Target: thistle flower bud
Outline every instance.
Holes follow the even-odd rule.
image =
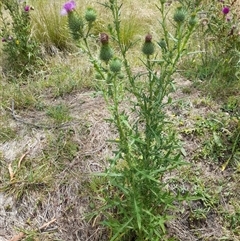
[[[124,77],[124,74],[120,73],[119,75],[118,73],[118,79],[124,79],[125,75]]]
[[[95,77],[97,80],[101,80],[102,78],[102,76],[100,74],[96,73]]]
[[[225,16],[226,15],[230,12],[230,8],[225,6],[224,8],[223,6],[222,12]]]
[[[118,59],[116,58],[112,60],[109,65],[110,69],[113,73],[117,73],[120,72],[122,65],[121,61]]]
[[[96,11],[92,8],[87,8],[86,12],[85,13],[85,20],[89,22],[90,22],[90,23],[95,21],[97,16]]]
[[[184,22],[186,17],[185,14],[184,9],[183,11],[182,7],[178,7],[175,13],[174,14],[173,18],[175,22],[178,22],[176,23],[180,24]]]
[[[81,18],[74,13],[76,12],[69,12],[68,15],[68,24],[71,31],[71,33],[73,37],[74,40],[79,40],[82,36],[83,22]]]
[[[196,0],[195,4],[197,8],[199,5],[200,5],[202,0]]]
[[[29,12],[31,8],[29,5],[25,5],[27,6],[24,6],[24,10],[25,12]]]
[[[158,43],[158,44],[164,52],[167,51],[167,47],[166,42],[164,39],[161,39]]]
[[[155,49],[155,47],[153,43],[152,42],[152,35],[148,34],[147,34],[145,38],[145,43],[143,44],[142,51],[144,54],[148,56],[153,54]]]
[[[148,43],[146,42],[151,42],[152,40],[152,35],[151,34],[147,34],[145,38],[145,42]]]
[[[197,19],[195,14],[191,15],[191,16],[188,23],[189,23],[189,26],[193,28],[197,23]]]
[[[105,33],[101,33],[100,36],[100,41],[104,46],[104,44],[108,44],[109,40],[109,36]]]
[[[109,45],[107,43],[106,45],[102,45],[100,51],[100,56],[99,56],[102,61],[106,62],[106,65],[113,56],[113,51]]]
[[[108,62],[113,56],[113,51],[109,45],[109,36],[105,33],[101,33],[100,36],[100,41],[102,45],[100,51],[100,56],[99,56],[101,60],[106,62],[107,64]]]

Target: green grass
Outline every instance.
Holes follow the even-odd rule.
[[[57,124],[61,124],[63,123],[71,120],[71,116],[70,118],[68,107],[62,104],[60,104],[56,106],[51,106],[47,111],[47,115],[53,119]]]
[[[16,131],[15,129],[8,126],[7,127],[7,123],[5,123],[6,127],[4,125],[0,126],[1,130],[0,137],[0,142],[2,142],[3,143],[15,138],[16,136]]]
[[[13,178],[9,177],[6,176],[4,180],[4,184],[1,188],[1,190],[5,191],[5,192],[14,196],[18,200],[20,200],[24,196],[31,195],[31,192],[36,191],[46,190],[49,185],[50,187],[50,182],[51,178],[49,170],[49,166],[45,163],[44,164],[38,163],[34,160],[30,160],[26,159],[28,160],[24,160],[23,164],[19,167],[18,166],[18,162],[16,161],[12,166],[14,174]]]

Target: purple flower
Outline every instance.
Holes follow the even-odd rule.
[[[26,12],[29,12],[31,8],[29,5],[26,5],[24,8],[25,13]]]
[[[222,9],[222,13],[225,15],[227,15],[228,14],[230,10],[229,7],[225,7]]]
[[[2,38],[2,42],[7,42],[6,38]]]
[[[71,0],[73,1],[69,1],[64,4],[62,9],[61,11],[61,15],[66,15],[70,12],[74,10],[76,8],[76,4],[75,1]]]

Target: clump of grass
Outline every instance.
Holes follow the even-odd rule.
[[[48,68],[44,69],[36,75],[29,77],[27,82],[25,78],[15,78],[10,81],[5,78],[0,82],[0,106],[9,111],[22,110],[26,109],[29,110],[45,111],[47,106],[46,101],[47,98],[52,98],[65,97],[70,94],[77,91],[87,89],[94,89],[96,85],[89,67],[84,59],[82,61],[81,68],[78,69],[79,63],[76,59],[78,54],[74,56],[69,55],[66,60],[59,57],[53,58],[49,61]]]
[[[11,82],[3,80],[0,85],[0,94],[1,92],[0,99],[0,106],[3,106],[3,108],[9,108],[13,111],[17,109],[33,109],[41,102],[40,98],[39,93],[35,87],[34,89],[32,83],[29,83],[29,85],[26,85],[26,81],[21,79],[18,79],[17,81]]]
[[[32,4],[34,7],[34,12],[32,15],[32,26],[34,35],[38,41],[46,49],[49,54],[56,54],[57,49],[62,51],[65,50],[69,51],[73,49],[72,41],[68,32],[66,28],[66,20],[60,16],[59,11],[61,4],[59,1],[48,1],[42,0],[44,1],[33,1]]]
[[[3,169],[9,172],[5,172],[3,185],[1,185],[1,189],[8,193],[12,194],[17,199],[21,199],[25,195],[29,195],[33,191],[41,191],[49,186],[52,178],[50,174],[50,168],[49,163],[44,162],[42,163],[37,161],[33,159],[28,159],[23,160],[23,158],[19,158],[19,160],[16,160]]]
[[[4,126],[0,125],[1,132],[0,133],[0,142],[2,142],[2,143],[6,142],[15,138],[17,134],[16,130],[6,125],[7,126]]]
[[[42,150],[38,155],[34,156],[31,155],[31,151],[27,151],[22,156],[18,155],[10,164],[1,163],[1,182],[0,189],[4,191],[9,194],[13,195],[18,200],[24,197],[28,197],[32,192],[38,192],[44,195],[47,192],[51,189],[55,182],[55,176],[67,166],[74,158],[79,150],[78,144],[74,137],[74,130],[68,129],[64,130],[57,131],[46,136],[46,142]]]
[[[79,54],[74,55],[69,55],[66,60],[64,58],[60,61],[57,59],[51,59],[51,63],[49,63],[50,73],[48,80],[43,80],[39,82],[40,88],[48,89],[49,95],[54,98],[63,97],[71,93],[79,90],[88,89],[95,89],[96,85],[93,74],[89,69],[89,67],[86,63],[84,57],[81,62],[76,60]],[[78,66],[81,65],[81,68]]]
[[[65,166],[70,162],[71,162],[76,155],[79,149],[78,144],[76,140],[74,140],[74,131],[70,129],[69,129],[65,131],[61,130],[53,136],[51,135],[48,136],[48,145],[44,148],[43,152],[43,156],[45,160],[49,162],[52,167],[54,167],[54,171],[62,171]]]
[[[62,124],[66,122],[71,120],[71,118],[68,107],[63,104],[59,104],[59,105],[49,107],[47,111],[47,115],[53,119],[55,123],[60,124]]]

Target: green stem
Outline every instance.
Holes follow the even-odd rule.
[[[164,39],[166,43],[167,48],[169,48],[169,38],[167,26],[166,21],[167,14],[165,14],[165,4],[160,1],[161,7],[157,7],[159,10],[161,14],[161,17],[162,19],[160,23],[162,27],[164,35]]]
[[[152,90],[153,86],[152,73],[151,63],[150,61],[150,57],[148,54],[147,58],[147,62],[148,74],[149,90],[149,97],[150,101],[152,100],[153,88]]]
[[[84,39],[83,37],[83,41],[85,46],[85,51],[88,55],[90,59],[93,64],[95,69],[101,77],[103,79],[105,79],[105,76],[104,76],[100,66],[99,65],[93,56],[89,47],[88,42],[86,36]]]
[[[121,119],[122,114],[121,116],[119,109],[119,97],[118,99],[119,94],[118,83],[116,74],[115,74],[112,79],[113,83],[113,105],[114,103],[113,115],[116,122],[116,126],[118,130],[120,143],[120,148],[125,151],[124,152],[125,156],[125,160],[129,163],[129,149],[127,140],[127,136],[124,130],[123,123]]]
[[[118,4],[117,0],[112,3],[111,8],[113,19],[114,24],[116,33],[117,41],[120,51],[121,54],[123,58],[123,62],[126,73],[129,81],[132,79],[132,74],[129,63],[128,62],[126,56],[126,49],[124,45],[124,44],[121,43],[121,39],[120,34],[121,33],[120,26],[120,10],[121,6],[118,6]]]

